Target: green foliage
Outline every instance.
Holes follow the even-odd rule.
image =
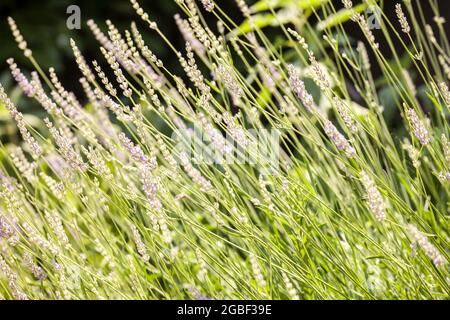
[[[382,16],[380,32],[369,31],[363,5],[354,7],[351,16],[331,1],[260,1],[249,9],[243,1],[237,1],[247,21],[240,25],[217,5],[204,11],[200,2],[191,0],[178,1],[185,46],[179,47],[165,36],[160,23],[134,0],[130,2],[142,22],[121,28],[108,23],[109,34],[94,62],[85,56],[77,38],[70,44],[79,72],[73,73],[89,102],[87,106],[57,78],[58,69],[42,68],[40,58],[27,51],[34,43],[24,44],[18,30],[13,30],[18,43],[37,72],[22,76],[11,60],[12,71],[26,97],[42,107],[42,114],[24,116],[19,89],[7,94],[0,85],[2,134],[12,137],[0,147],[0,297],[8,299],[207,299],[447,299],[450,293],[449,272],[449,209],[450,151],[448,117],[450,103],[449,76],[444,70],[450,69],[449,45],[442,27],[423,35],[422,7],[407,1],[403,4],[412,32],[402,32],[399,21]],[[256,135],[270,130],[279,134],[261,151]],[[362,31],[364,38],[356,42],[343,27],[352,24]],[[305,15],[282,20],[283,14],[294,6]],[[170,54],[166,60],[158,56],[156,37]],[[165,61],[178,64],[183,73],[172,70]],[[205,150],[223,161],[207,161]],[[217,33],[207,18],[218,19]],[[430,0],[431,8],[439,15],[436,1]],[[274,41],[272,36],[269,25],[278,31]],[[249,24],[248,14],[253,14],[255,25]],[[379,77],[373,76],[375,67],[381,72]],[[14,122],[5,119],[6,110]],[[382,40],[388,44],[382,48],[378,43]],[[202,139],[192,140],[200,132]]]

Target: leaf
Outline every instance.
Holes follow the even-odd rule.
[[[251,12],[259,12],[266,11],[271,9],[276,9],[281,7],[285,7],[291,5],[295,5],[301,9],[308,9],[315,8],[331,0],[264,0],[260,1],[251,6]]]
[[[261,89],[261,90],[258,95],[257,102],[262,108],[265,108],[268,103],[270,100],[272,95],[269,89],[265,86]]]
[[[0,104],[0,120],[4,120],[9,119],[9,113],[5,106],[2,104]]]
[[[263,0],[257,2],[253,5],[250,8],[253,13],[255,13],[269,10],[271,8],[276,9],[283,6],[285,4],[291,3],[294,1],[292,0]]]
[[[439,112],[439,113],[443,113],[443,109],[440,103],[436,100],[432,94],[427,92],[426,95],[436,108]]]
[[[366,260],[379,259],[386,259],[391,260],[388,257],[380,255],[373,255],[375,256],[371,256],[365,257]]]
[[[303,18],[305,21],[309,14],[302,14],[301,11],[317,7],[331,0],[279,0],[265,1],[266,0],[256,3],[252,8],[252,12],[262,12],[252,16],[253,22],[258,28],[263,28],[269,26],[276,26],[288,23],[299,23]],[[244,34],[252,31],[253,27],[248,19],[240,25],[238,29],[234,31],[234,35]],[[272,9],[276,9],[279,8],[283,8],[278,11],[276,17],[272,13],[264,12]]]
[[[273,14],[258,14],[260,15],[256,15],[252,16],[253,20],[253,23],[259,28],[263,28],[269,26],[275,18]],[[253,31],[254,29],[251,24],[249,20],[245,20],[239,27],[236,33],[239,35],[240,34],[244,34]]]
[[[352,10],[344,9],[340,9],[337,13],[330,15],[324,20],[319,22],[316,27],[319,31],[322,31],[328,28],[347,22],[351,17],[353,15]],[[367,3],[364,3],[354,6],[354,11],[360,13],[366,10],[368,6],[368,4]]]
[[[40,128],[44,127],[44,122],[38,117],[32,114],[24,114],[23,117],[27,124],[35,128]]]
[[[331,0],[300,0],[297,2],[297,6],[302,9],[309,9],[318,7],[324,3],[325,3]]]

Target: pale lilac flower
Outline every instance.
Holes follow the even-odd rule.
[[[156,160],[154,157],[150,157],[146,156],[140,146],[136,144],[136,145],[122,132],[123,133],[119,133],[118,137],[122,144],[129,153],[134,160],[143,164],[147,164],[149,165],[149,169],[153,170],[156,166]]]
[[[409,33],[410,31],[410,27],[405,15],[402,9],[401,4],[397,3],[395,6],[395,11],[398,18],[403,32],[405,33]]]
[[[215,6],[213,1],[211,0],[201,0],[203,6],[205,10],[209,12],[213,11],[213,10]]]
[[[301,101],[306,109],[310,112],[312,112],[314,108],[314,101],[312,95],[309,94],[306,90],[304,83],[300,78],[300,76],[297,70],[294,65],[290,64],[288,66],[288,71],[291,88],[296,95]]]
[[[148,255],[147,249],[142,239],[142,237],[139,231],[135,225],[131,225],[131,228],[133,237],[136,247],[137,250],[141,257],[144,262],[147,262],[150,258],[149,253]]]
[[[261,289],[265,289],[267,285],[267,283],[265,280],[260,267],[257,260],[256,256],[253,254],[251,254],[249,258],[250,258],[250,262],[253,272],[255,279],[258,285]]]
[[[47,127],[55,141],[56,144],[59,148],[60,153],[68,163],[72,169],[77,169],[81,171],[85,171],[87,169],[87,165],[83,161],[81,155],[77,152],[75,150],[71,143],[71,142],[61,129],[57,129],[47,117],[44,121]]]
[[[446,262],[444,258],[436,248],[437,247],[433,246],[426,236],[421,233],[414,225],[410,224],[409,226],[408,224],[408,229],[412,237],[420,246],[423,250],[426,255],[431,259],[436,266],[436,267],[440,267],[444,265]]]
[[[28,300],[28,298],[26,294],[19,288],[18,281],[18,277],[17,273],[13,270],[11,269],[2,256],[1,254],[0,257],[0,272],[5,276],[12,291],[13,295],[16,300]]]
[[[26,127],[26,124],[23,117],[22,113],[19,112],[16,107],[8,97],[5,92],[3,87],[0,83],[0,102],[5,105],[6,108],[16,122],[20,132],[24,140],[29,146],[32,154],[34,158],[38,158],[42,153],[42,149],[35,139],[30,133]]]
[[[42,280],[46,278],[47,276],[42,268],[34,262],[34,258],[33,257],[29,252],[25,252],[23,256],[23,261],[24,263],[35,277],[40,280]]]
[[[370,210],[375,216],[377,220],[381,221],[385,219],[386,215],[385,210],[386,206],[382,197],[374,182],[364,170],[360,174],[362,183],[366,191],[368,205]]]
[[[80,70],[86,78],[88,81],[93,82],[95,81],[95,77],[91,70],[87,64],[81,52],[73,39],[70,39],[70,44],[72,48],[77,64]]]
[[[352,133],[356,133],[358,132],[358,128],[357,124],[351,115],[348,108],[341,99],[336,96],[334,98],[333,96],[333,101],[339,114],[343,120],[346,126]]]
[[[181,152],[179,156],[180,160],[180,162],[186,172],[193,181],[201,187],[201,190],[205,192],[209,192],[213,190],[213,188],[211,182],[202,176],[199,170],[198,170],[193,166],[189,160],[187,155],[185,152]]]
[[[162,204],[157,195],[159,179],[155,176],[151,174],[153,169],[146,163],[140,166],[140,170],[142,185],[143,190],[146,196],[150,206],[155,212],[161,212],[162,208]]]
[[[419,140],[422,145],[426,145],[430,142],[430,138],[427,130],[423,123],[420,120],[415,110],[413,109],[407,109],[406,111],[406,115],[414,134]]]
[[[13,58],[9,58],[7,61],[11,71],[11,74],[15,80],[22,89],[24,92],[28,97],[32,97],[35,93],[35,89],[28,79],[27,79],[18,67]]]
[[[352,1],[350,0],[342,0],[342,4],[343,3],[345,8],[349,10],[352,9],[353,5]]]
[[[32,51],[28,48],[27,43],[24,39],[13,18],[9,17],[8,18],[8,23],[9,25],[16,42],[18,45],[19,49],[23,51],[26,58],[27,57],[31,57],[32,55]]]
[[[244,94],[243,90],[240,85],[236,80],[235,78],[226,66],[222,63],[220,63],[217,68],[217,72],[216,75],[224,84],[226,88],[230,94],[234,104],[239,105],[240,104],[240,100],[241,98]]]
[[[349,157],[353,157],[356,153],[355,149],[354,149],[346,139],[329,120],[325,120],[324,128],[325,132],[327,135],[334,143],[338,149],[344,151],[348,158]]]

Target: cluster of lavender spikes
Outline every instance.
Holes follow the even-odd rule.
[[[383,120],[376,84],[370,74],[373,63],[362,41],[349,55],[336,51],[339,61],[322,60],[298,30],[282,29],[302,49],[292,62],[257,32],[238,33],[226,18],[219,20],[216,35],[204,21],[202,14],[224,15],[212,0],[177,0],[185,15],[178,14],[173,18],[186,43],[179,52],[136,0],[129,1],[151,33],[162,37],[186,74],[182,76],[173,75],[145,42],[135,22],[123,33],[108,19],[105,33],[90,19],[87,24],[99,43],[102,60],[87,61],[73,39],[69,41],[81,74],[79,81],[89,102],[89,109],[61,83],[54,68],[48,69],[48,75],[40,68],[27,77],[12,58],[7,60],[12,76],[27,97],[35,100],[47,111],[43,128],[33,129],[0,84],[0,100],[16,123],[24,143],[7,149],[10,165],[0,167],[0,271],[8,283],[0,291],[18,300],[33,297],[135,297],[139,298],[177,296],[182,286],[195,298],[204,299],[212,293],[233,297],[316,297],[333,296],[316,283],[324,283],[351,297],[390,295],[389,280],[394,278],[407,287],[410,281],[397,267],[412,261],[403,254],[405,238],[398,231],[405,228],[410,236],[407,243],[418,244],[425,254],[424,261],[433,262],[437,270],[430,270],[420,260],[417,270],[433,278],[433,291],[445,292],[447,284],[442,282],[448,259],[442,209],[448,195],[450,155],[447,126],[433,128],[421,111],[411,73],[401,68],[407,86],[400,84],[390,68],[382,69],[401,94],[406,127],[413,137],[403,139],[404,158]],[[199,125],[208,139],[198,142],[228,157],[235,152],[257,154],[254,129],[283,128],[277,156],[278,172],[266,172],[256,154],[256,164],[229,163],[218,165],[194,161],[197,145],[192,145],[193,127]],[[371,50],[381,56],[379,45],[365,17],[354,8],[352,1],[343,0],[344,10],[350,11],[351,20],[360,27]],[[429,88],[434,103],[450,107],[450,94],[446,82],[431,80]],[[352,101],[344,79],[337,76],[344,68],[356,79],[355,88],[367,103],[367,108]],[[7,20],[21,51],[36,65],[33,55],[12,17]],[[243,0],[235,1],[253,31],[259,31],[252,10]],[[413,31],[400,4],[395,9],[403,36],[411,37]],[[439,64],[446,66],[450,61],[434,36],[429,39],[440,54]],[[425,223],[435,226],[435,237],[427,237],[416,227]],[[366,283],[365,275],[382,274],[388,284]],[[81,266],[82,290],[72,278],[72,265]],[[320,93],[320,101],[311,95],[306,77],[311,77]],[[385,256],[385,265],[367,260],[368,256]],[[340,50],[337,41],[325,35],[331,50]],[[414,45],[414,62],[426,63]],[[236,67],[235,58],[250,68],[248,73]],[[318,270],[331,268],[336,272],[324,277]],[[442,190],[424,184],[440,183]],[[329,252],[342,256],[329,260]],[[112,72],[110,80],[103,63]],[[415,138],[423,148],[415,149]],[[271,288],[278,281],[285,286]],[[268,145],[271,152],[279,146]],[[171,130],[172,137],[162,133]]]

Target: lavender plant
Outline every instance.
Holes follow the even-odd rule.
[[[35,69],[28,78],[11,58],[8,62],[12,75],[27,97],[36,101],[47,113],[42,127],[33,127],[0,85],[0,101],[15,122],[24,141],[17,145],[1,145],[0,179],[0,297],[7,299],[232,299],[441,299],[449,297],[449,187],[450,177],[449,110],[449,45],[436,0],[429,1],[435,13],[434,21],[424,21],[420,1],[404,1],[396,6],[397,21],[390,21],[375,0],[356,5],[347,0],[339,7],[331,1],[299,1],[304,18],[292,24],[277,1],[262,1],[251,8],[242,0],[235,0],[246,21],[239,27],[214,1],[176,0],[181,11],[174,18],[186,45],[176,49],[136,0],[129,0],[141,21],[130,25],[129,30],[118,30],[110,20],[102,31],[92,19],[87,24],[100,45],[98,60],[88,61],[73,39],[71,43],[85,97],[78,97],[63,86],[53,68],[43,71],[12,18],[8,20],[16,42]],[[383,84],[395,92],[396,113],[401,115],[405,136],[393,135],[383,115],[384,107],[379,95]],[[186,74],[172,74],[142,37],[143,32],[163,38]],[[266,9],[286,41],[278,48],[266,34],[258,12]],[[380,31],[374,34],[363,11],[369,6],[380,14]],[[344,30],[347,23],[359,27],[365,37],[355,44]],[[376,66],[382,71],[382,81],[375,81],[371,70]],[[216,19],[218,25],[207,25],[205,14]],[[315,27],[308,14],[320,21]],[[379,45],[381,41],[388,43],[384,52]],[[423,83],[420,96],[416,83]],[[401,44],[401,48],[393,46],[394,39]]]

